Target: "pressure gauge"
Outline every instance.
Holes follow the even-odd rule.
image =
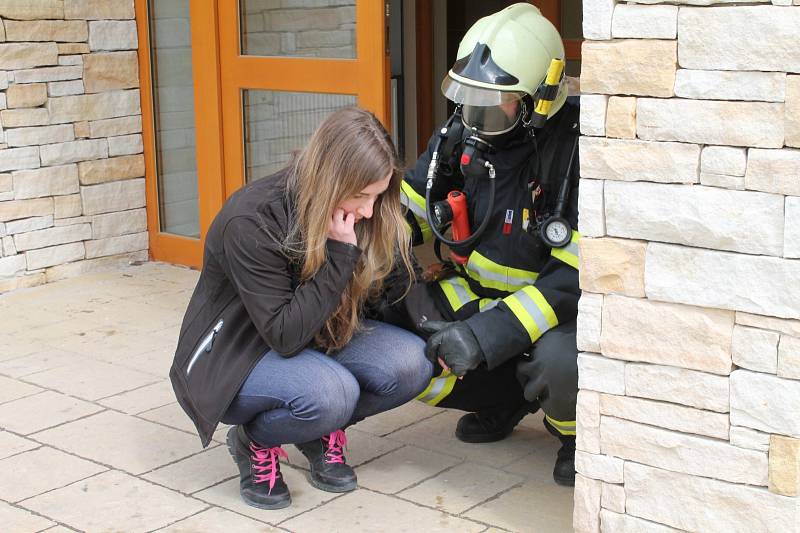
[[[557,216],[545,221],[540,230],[540,236],[547,245],[552,248],[561,248],[567,245],[571,240],[571,225],[563,218]]]

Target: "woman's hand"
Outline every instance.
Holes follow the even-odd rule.
[[[357,238],[354,230],[355,216],[353,213],[347,213],[342,209],[336,209],[331,220],[329,225],[328,238],[357,246]]]

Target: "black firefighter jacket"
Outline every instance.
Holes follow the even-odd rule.
[[[312,279],[299,283],[299,266],[282,252],[281,244],[287,233],[291,210],[285,194],[285,175],[280,173],[247,185],[233,194],[213,221],[206,236],[203,268],[184,317],[170,377],[179,403],[195,424],[204,446],[208,444],[217,425],[248,375],[263,354],[270,348],[286,356],[294,355],[306,347],[337,307],[362,252],[355,246],[332,240],[326,241],[328,260]]]
[[[542,215],[551,208],[557,195],[558,184],[567,171],[570,154],[578,135],[579,108],[577,98],[569,98],[562,108],[541,130],[535,130],[538,148],[529,140],[518,140],[489,158],[496,167],[496,198],[492,212],[488,212],[489,179],[473,178],[465,182],[458,169],[460,144],[456,145],[448,166],[454,170],[448,183],[432,189],[431,201],[441,200],[451,188],[462,188],[467,197],[471,228],[475,229],[486,216],[491,217],[488,226],[476,245],[469,250],[456,250],[469,258],[467,264],[459,267],[459,274],[434,283],[431,288],[437,307],[448,320],[464,320],[474,332],[482,348],[490,369],[527,350],[546,332],[559,324],[575,320],[580,293],[578,278],[578,242],[580,237],[577,231],[578,165],[577,153],[569,176],[572,186],[565,214],[573,229],[571,242],[564,248],[549,248],[535,232],[526,231],[523,227],[533,225],[536,214]],[[414,170],[405,174],[402,201],[409,209],[407,217],[417,244],[432,233],[425,219],[425,191],[427,170],[435,137],[429,144],[427,152],[421,155]],[[536,212],[531,212],[532,197],[527,186],[531,182],[542,189],[536,203]]]

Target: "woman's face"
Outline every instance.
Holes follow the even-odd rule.
[[[383,179],[373,183],[366,187],[359,193],[352,197],[348,198],[339,205],[338,208],[344,210],[345,214],[354,213],[356,223],[364,218],[370,219],[373,214],[373,207],[378,197],[388,189],[393,174],[391,173]]]

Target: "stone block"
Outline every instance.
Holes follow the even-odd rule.
[[[610,510],[621,513],[625,513],[625,493],[623,485],[615,484],[603,483],[601,493],[601,508]]]
[[[782,73],[700,70],[681,69],[677,71],[675,87],[675,95],[685,98],[699,99],[783,102],[785,98],[786,75]]]
[[[578,357],[578,365],[579,389],[586,390],[593,390],[599,392],[605,392],[613,394],[625,394],[625,363],[621,361],[607,358],[602,356],[593,354],[581,353]]]
[[[800,338],[785,336],[781,336],[778,349],[777,364],[777,375],[781,377],[800,380]]]
[[[624,181],[648,181],[666,183],[697,183],[701,148],[697,145],[669,142],[654,142],[635,140],[622,140],[581,137],[579,146],[580,170],[581,178],[602,179]]]
[[[607,182],[604,191],[606,228],[609,235],[634,239],[676,243],[713,249],[728,250],[746,253],[782,256],[784,244],[783,233],[783,196],[753,192],[734,191],[697,186],[643,183]],[[748,225],[741,224],[740,215],[744,212],[748,212]]]
[[[604,95],[594,95],[586,94],[580,96],[580,130],[582,135],[601,136],[605,136],[605,129],[606,109],[608,100],[608,96]]]
[[[85,42],[88,38],[88,30],[86,22],[80,21],[48,20],[20,21],[9,20],[5,22],[6,41],[44,41],[67,42]]]
[[[56,219],[70,218],[82,215],[82,211],[81,194],[73,194],[75,195],[63,196],[58,196],[54,198],[54,215]]]
[[[91,217],[85,216],[77,216],[75,217],[58,219],[54,220],[54,225],[58,227],[63,226],[68,226],[72,225],[79,224],[91,223]]]
[[[59,55],[63,56],[66,55],[88,54],[90,51],[88,44],[84,43],[58,43]]]
[[[0,4],[0,16],[6,19],[23,20],[52,19],[64,19],[64,9],[63,0],[3,0]]]
[[[50,98],[47,106],[50,112],[50,122],[54,124],[61,123],[103,119],[132,115],[140,113],[139,90],[125,90],[83,95],[69,96],[57,98]]]
[[[15,199],[23,199],[74,194],[79,192],[77,167],[73,165],[48,167],[32,170],[25,170],[17,171],[12,174],[14,182]]]
[[[5,174],[0,174],[0,193],[8,192],[12,191],[13,187],[13,183],[12,174],[8,173],[3,173]]]
[[[141,114],[134,116],[130,116],[93,121],[89,123],[90,131],[91,138],[110,137],[138,133],[142,131]]]
[[[630,462],[625,463],[626,513],[688,531],[740,532],[767,531],[791,531],[797,527],[796,499],[772,494],[765,489],[730,483],[672,472]]]
[[[738,366],[752,370],[775,374],[777,370],[779,333],[737,325],[734,328],[732,350],[733,362]]]
[[[783,104],[756,102],[711,101],[680,99],[662,99],[640,98],[637,105],[637,134],[640,139],[719,145],[748,146],[764,148],[781,148],[784,143],[784,113]]]
[[[632,139],[636,138],[636,97],[626,97],[612,96],[608,102],[608,106],[606,122],[606,135],[613,138]]]
[[[581,267],[579,273],[581,288],[590,292],[606,294],[622,294],[634,297],[644,297],[644,275],[646,242],[621,239],[605,238],[582,238],[579,244],[581,257]]]
[[[0,150],[0,172],[17,170],[39,168],[40,166],[39,149],[38,145],[33,147],[11,148]]]
[[[796,196],[800,196],[800,150],[794,149],[771,150],[749,149],[745,178],[745,185],[747,189]]]
[[[584,0],[582,4],[583,10],[582,24],[583,30],[584,39],[603,40],[611,39],[612,20],[616,2],[613,0]]]
[[[595,392],[584,390],[579,390],[577,397],[576,408],[576,449],[582,451],[595,454],[600,454],[600,432],[599,434],[600,420],[599,394]]]
[[[79,224],[74,225],[48,228],[41,230],[18,234],[14,236],[15,246],[19,252],[44,248],[52,246],[87,240],[92,238],[92,233],[91,224]]]
[[[86,92],[91,93],[139,87],[138,66],[138,60],[136,51],[124,52],[94,53],[86,55],[83,62],[84,72],[83,78]]]
[[[131,19],[135,18],[134,4],[129,0],[65,0],[64,7],[64,18],[69,19],[84,19],[89,20],[112,19]]]
[[[579,231],[583,237],[600,237],[605,235],[605,227],[603,193],[604,180],[593,180],[584,178],[580,180],[579,193],[579,214],[578,227]]]
[[[6,131],[6,141],[8,146],[17,147],[67,142],[74,140],[74,128],[69,124],[62,125],[22,128],[11,129]]]
[[[146,209],[131,210],[92,216],[91,219],[93,232],[92,239],[101,239],[123,235],[142,232],[147,230]]]
[[[746,149],[723,146],[705,146],[701,153],[701,172],[733,176],[744,176],[746,171],[747,155]]]
[[[795,52],[797,29],[800,25],[800,14],[799,10],[768,6],[734,6],[721,9],[681,8],[678,19],[678,51],[681,67],[695,69],[793,72],[800,72],[800,57]],[[742,42],[758,42],[760,46],[742,47]]]
[[[83,242],[75,242],[51,247],[33,250],[26,252],[25,256],[28,263],[28,270],[34,270],[49,267],[82,259],[85,257],[85,250]]]
[[[645,277],[645,289],[648,297],[656,300],[755,313],[784,318],[800,318],[800,264],[796,261],[777,258],[730,253],[656,243],[649,243],[647,251]]]
[[[745,190],[745,181],[743,176],[736,176],[717,174],[704,172],[700,171],[700,183],[705,186],[712,187],[716,187],[734,190]]]
[[[785,97],[785,145],[793,147],[800,147],[800,76],[794,75],[789,75],[786,80]]]
[[[577,331],[577,346],[579,351],[595,352],[600,353],[600,341],[603,294],[594,294],[583,291],[578,304]]]
[[[109,148],[109,157],[126,155],[139,154],[143,153],[143,142],[141,134],[134,134],[132,135],[128,135],[108,138]]]
[[[770,434],[744,427],[736,426],[731,426],[729,438],[731,443],[736,446],[764,452],[768,452],[769,448]]]
[[[614,10],[611,33],[614,38],[672,39],[676,39],[677,31],[678,7],[674,6],[661,5],[657,6],[645,6],[633,4],[618,4]]]
[[[576,471],[580,474],[586,477],[611,483],[623,483],[623,460],[614,457],[596,454],[591,454],[581,451],[576,451],[575,460]]]
[[[85,274],[109,270],[118,270],[137,262],[144,262],[148,261],[148,251],[144,250],[131,253],[110,256],[78,261],[47,268],[45,272],[48,283]]]
[[[88,138],[90,135],[90,126],[88,121],[82,121],[74,123],[74,133],[76,138]]]
[[[768,478],[768,461],[767,454],[733,446],[727,442],[675,432],[611,417],[601,416],[600,432],[602,453],[623,459],[682,473],[733,482],[759,486],[767,486]],[[625,473],[627,483],[627,469]]]
[[[625,514],[619,514],[605,508],[601,510],[601,533],[681,533],[681,531],[673,528],[638,518]]]
[[[673,41],[649,40],[622,40],[604,42],[584,41],[582,48],[581,90],[589,93],[637,95],[663,97],[673,96],[677,58],[677,43]]]
[[[13,235],[52,227],[54,223],[53,215],[47,215],[17,220],[6,224],[6,235]]]
[[[36,107],[44,104],[47,100],[47,87],[45,84],[38,83],[34,84],[15,84],[10,86],[6,92],[7,104],[8,108],[23,108]]]
[[[600,399],[600,408],[601,414],[670,430],[728,440],[730,427],[728,415],[672,404],[624,396],[601,394]]]
[[[787,197],[785,204],[784,248],[784,257],[791,258],[800,258],[800,197]]]
[[[138,47],[138,39],[135,21],[102,20],[89,22],[89,46],[92,51],[103,50],[103,51],[120,50],[136,50]]]
[[[148,232],[142,232],[134,234],[125,235],[96,240],[91,240],[86,242],[86,258],[90,259],[98,257],[113,255],[144,250],[148,248]]]
[[[59,66],[83,66],[83,55],[59,55]]]
[[[85,92],[83,82],[82,80],[73,80],[71,81],[52,82],[48,83],[48,93],[50,97],[57,97],[75,95],[83,94]]]
[[[61,165],[108,157],[108,145],[106,139],[97,139],[93,140],[83,140],[40,146],[42,164],[46,166]]]
[[[5,278],[17,276],[25,272],[26,268],[26,261],[25,256],[20,254],[21,255],[13,255],[9,257],[0,258],[0,278]]]
[[[800,437],[800,419],[797,415],[800,410],[800,381],[780,378],[776,376],[737,369],[730,377],[731,397],[731,421],[733,425],[743,426],[771,433]]]
[[[0,121],[4,128],[28,127],[33,126],[47,125],[49,121],[49,115],[47,109],[43,108],[34,108],[30,109],[7,109],[0,111]]]
[[[601,503],[601,482],[581,475],[577,473],[575,482],[574,495],[573,524],[573,529],[575,533],[599,533],[599,526],[600,520],[599,516]]]
[[[781,495],[797,497],[800,492],[800,439],[789,438],[771,434],[769,452],[769,488],[770,492]]]
[[[83,162],[78,165],[81,185],[92,185],[112,181],[135,178],[144,176],[145,172],[144,159],[143,155],[133,155]],[[102,139],[95,142],[106,142]]]
[[[81,192],[83,207],[83,214],[92,215],[139,208],[145,206],[145,182],[144,178],[118,181],[89,186],[81,186]]]
[[[30,83],[59,81],[76,80],[81,78],[83,70],[81,66],[57,66],[55,67],[48,67],[16,71],[14,74],[16,83]]]
[[[16,249],[14,246],[14,242],[13,237],[7,236],[2,239],[3,255],[8,256],[16,255],[17,253]]]
[[[4,43],[0,44],[0,64],[6,70],[27,69],[40,66],[57,65],[58,61],[58,49],[56,43]]]
[[[732,367],[730,350],[734,316],[732,312],[716,309],[707,309],[613,295],[604,297],[601,341],[602,353],[608,357],[626,360],[656,363],[726,375],[730,373]]]

